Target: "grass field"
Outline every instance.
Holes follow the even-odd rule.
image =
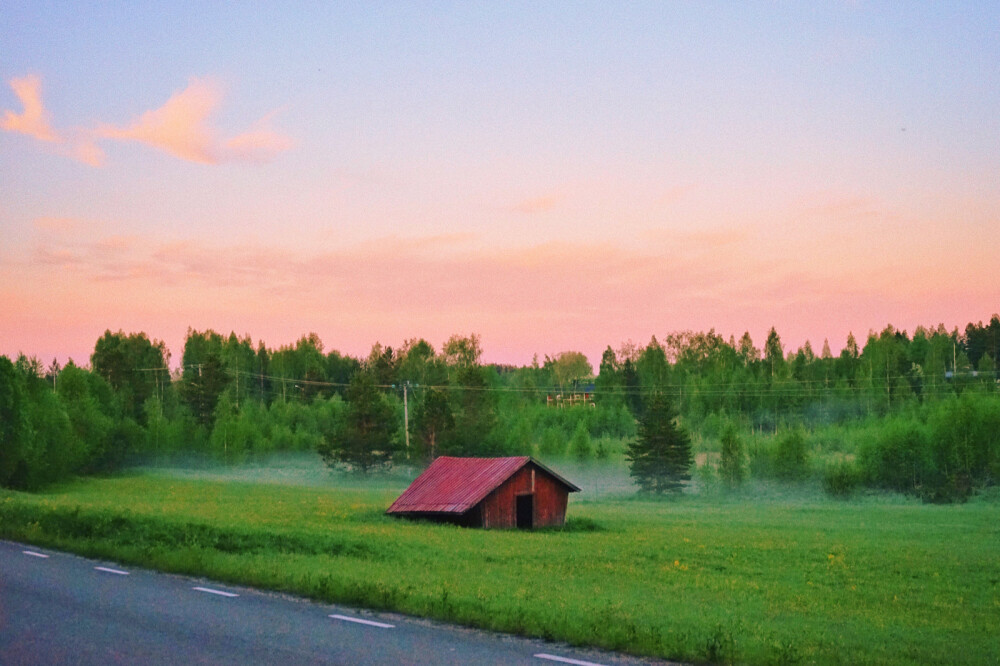
[[[150,472],[113,478],[81,480],[38,495],[0,491],[0,533],[2,537],[160,569],[299,594],[318,599],[420,615],[481,627],[679,660],[750,663],[846,663],[855,664],[998,663],[1000,657],[1000,503],[978,500],[963,505],[930,506],[888,496],[834,503],[808,491],[766,495],[701,494],[668,501],[643,501],[627,497],[571,498],[567,528],[556,531],[483,531],[389,519],[382,513],[406,481],[394,478],[373,488],[361,483],[303,486],[179,477]]]

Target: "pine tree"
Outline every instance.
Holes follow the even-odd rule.
[[[690,437],[687,432],[676,423],[676,412],[666,395],[658,392],[651,395],[648,399],[639,422],[639,433],[637,439],[628,446],[626,457],[630,464],[630,473],[643,491],[657,494],[681,492],[683,482],[690,479],[690,469],[693,462]]]

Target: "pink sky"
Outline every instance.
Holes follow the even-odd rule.
[[[376,341],[393,346],[419,336],[438,346],[454,333],[480,333],[487,361],[520,364],[565,350],[583,351],[596,366],[603,348],[686,330],[751,335],[759,347],[773,325],[791,352],[808,339],[817,351],[826,337],[836,353],[852,331],[859,340],[886,325],[963,327],[1000,311],[1000,278],[994,250],[1000,221],[1000,88],[995,7],[956,12],[847,3],[802,7],[580,6],[576,12],[498,4],[260,13],[220,7],[168,16],[155,6],[87,11],[69,6],[45,13],[17,5],[0,31],[6,54],[0,73],[0,354],[86,362],[103,330],[141,331],[166,342],[177,364],[188,327],[249,335],[275,348],[315,331],[330,349],[363,356]]]

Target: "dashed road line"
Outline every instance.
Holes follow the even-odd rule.
[[[580,660],[543,653],[532,655],[536,658],[541,659],[578,666],[604,666],[595,662]]]
[[[194,587],[191,589],[198,591],[218,595],[220,596],[233,598],[234,597],[238,597],[239,595],[235,593],[227,592],[210,588],[200,587]]]
[[[350,622],[371,626],[382,628],[394,628],[396,625],[357,618],[338,614],[332,614],[328,617],[335,619]]]
[[[22,553],[29,556],[46,559],[50,557],[49,555],[42,553],[36,551],[22,550]]]
[[[112,574],[125,576],[129,575],[129,572],[121,570],[100,566],[95,566],[94,569],[100,571]]]

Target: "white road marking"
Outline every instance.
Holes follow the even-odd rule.
[[[114,569],[101,566],[95,566],[94,569],[96,570],[113,574],[126,576],[129,575],[129,572],[121,570]]]
[[[562,663],[571,664],[575,666],[603,666],[603,665],[593,662],[552,655],[543,653],[533,655],[535,658],[548,660]]]
[[[340,620],[362,624],[382,628],[394,628],[395,625],[363,619],[337,614],[331,614],[329,617]]]
[[[239,595],[235,593],[228,592],[202,587],[193,587],[194,590],[217,595],[227,597],[238,597]]]
[[[22,553],[26,555],[45,559],[49,558],[49,555],[42,553],[34,551],[23,550]]]

